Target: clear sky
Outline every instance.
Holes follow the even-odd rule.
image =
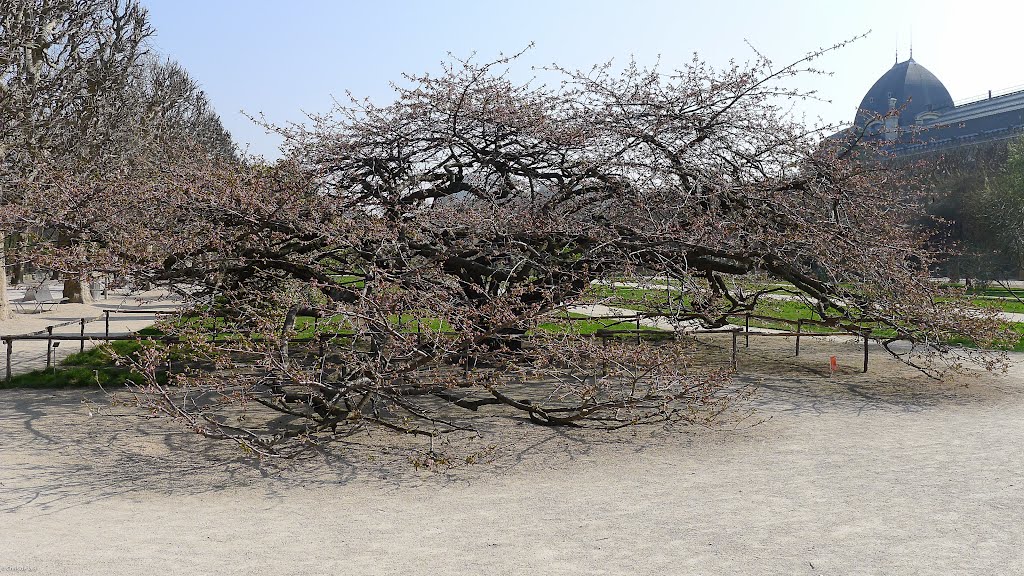
[[[712,64],[723,66],[731,59],[746,61],[754,55],[745,40],[778,64],[787,63],[812,50],[872,30],[869,37],[819,61],[817,65],[835,73],[832,77],[805,77],[798,87],[817,90],[828,102],[805,104],[807,116],[831,122],[849,122],[866,90],[895,62],[897,46],[900,60],[907,59],[912,37],[915,60],[933,72],[945,85],[956,101],[1024,84],[1020,35],[1024,3],[1009,0],[985,2],[845,0],[713,0],[691,1],[521,0],[497,2],[460,0],[387,1],[305,0],[144,0],[156,30],[155,49],[183,64],[202,86],[240,146],[253,153],[276,158],[279,139],[254,125],[241,113],[260,114],[277,123],[304,122],[306,113],[328,112],[334,96],[344,98],[345,91],[383,103],[392,99],[389,84],[406,72],[436,72],[448,52],[464,57],[476,52],[485,61],[501,53],[515,53],[533,41],[536,45],[513,70],[528,79],[531,66],[555,62],[568,67],[585,67],[612,59],[652,63],[660,56],[664,68],[687,62],[695,51]]]

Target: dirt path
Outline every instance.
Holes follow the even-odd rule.
[[[742,353],[740,381],[760,388],[754,396],[736,406],[722,429],[645,429],[614,434],[555,430],[511,423],[491,432],[480,445],[494,444],[493,461],[437,474],[414,470],[406,458],[415,444],[382,453],[367,445],[390,440],[379,433],[286,468],[252,466],[226,445],[204,441],[160,420],[117,416],[95,392],[9,391],[0,398],[0,572],[79,575],[136,574],[678,574],[1024,574],[1024,382],[1023,355],[1009,375],[946,383],[928,381],[874,352],[869,375],[856,373],[857,346],[813,342],[795,359],[784,346],[760,345]],[[826,359],[832,353],[842,359],[841,374],[828,379]]]

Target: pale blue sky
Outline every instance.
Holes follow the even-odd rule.
[[[893,64],[898,43],[901,60],[906,59],[912,33],[915,60],[936,74],[956,100],[1024,84],[1024,66],[1019,65],[1022,8],[1016,2],[884,1],[873,0],[819,1],[701,1],[636,0],[632,2],[535,0],[495,2],[455,0],[372,2],[312,0],[144,0],[158,34],[153,43],[160,52],[181,62],[203,87],[238,143],[253,153],[275,158],[279,140],[251,123],[240,112],[263,113],[274,122],[303,122],[305,112],[327,112],[334,96],[343,97],[346,90],[382,102],[391,100],[389,81],[399,80],[402,72],[436,71],[448,51],[463,57],[475,51],[483,61],[503,52],[514,53],[534,41],[535,47],[514,69],[526,79],[530,66],[553,63],[582,68],[613,58],[621,61],[633,56],[642,63],[651,63],[660,55],[664,67],[687,62],[695,51],[712,64],[723,65],[731,58],[744,61],[753,56],[744,39],[777,63],[788,62],[820,46],[828,45],[871,29],[870,37],[821,60],[818,65],[836,73],[832,78],[805,77],[799,87],[817,90],[832,103],[806,104],[807,115],[835,122],[849,121],[866,90]]]

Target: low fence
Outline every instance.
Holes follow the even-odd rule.
[[[661,330],[644,330],[642,324],[643,317],[665,318],[638,312],[633,315],[603,316],[598,319],[635,323],[636,329],[599,329],[590,336],[602,339],[602,343],[606,346],[610,337],[635,336],[638,343],[643,339],[659,339],[708,334],[731,334],[731,354],[730,361],[733,369],[738,371],[738,337],[742,334],[744,338],[744,347],[750,347],[750,337],[795,337],[795,355],[799,357],[801,338],[813,337],[854,336],[863,339],[863,373],[868,371],[870,331],[847,331],[809,332],[802,330],[805,324],[834,328],[831,324],[810,319],[791,320],[745,313],[726,316],[745,319],[743,327],[723,329]],[[5,381],[11,381],[13,346],[15,341],[47,341],[46,370],[55,365],[54,349],[61,342],[79,342],[79,351],[85,351],[85,342],[99,339],[85,334],[86,324],[104,320],[104,341],[135,340],[139,337],[133,334],[110,335],[110,315],[115,314],[137,314],[168,315],[179,313],[172,310],[104,310],[102,315],[92,318],[83,318],[49,326],[42,330],[27,334],[0,336],[6,347],[6,368]],[[750,319],[786,324],[796,327],[795,331],[783,331],[763,332],[750,330]],[[53,334],[54,329],[76,324],[80,326],[80,335]],[[322,347],[324,338],[345,336],[341,334],[322,334],[317,338],[301,338],[288,340],[295,343],[318,341]],[[164,336],[154,339],[167,342],[180,342],[177,337]],[[419,326],[417,322],[417,335],[419,335]]]
[[[731,334],[731,357],[730,361],[733,369],[738,371],[738,336],[743,335],[745,339],[745,347],[749,347],[749,340],[750,336],[761,337],[795,337],[796,343],[795,355],[799,357],[800,337],[820,337],[853,336],[863,339],[863,372],[868,372],[870,335],[865,332],[810,332],[794,331],[762,332],[737,329],[719,329],[697,330],[667,332],[664,337],[678,337],[678,335]],[[625,334],[636,334],[638,341],[643,337],[647,337],[653,332],[649,331],[629,329],[631,330],[600,330],[595,333],[607,346],[607,337]]]
[[[606,346],[608,337],[624,335],[636,335],[638,344],[643,337],[666,338],[682,335],[715,334],[731,334],[731,363],[734,370],[738,369],[737,348],[738,335],[742,334],[744,338],[744,347],[750,347],[750,336],[763,337],[795,337],[795,357],[800,355],[801,338],[816,337],[853,336],[863,340],[863,373],[868,371],[870,331],[835,330],[827,332],[804,332],[804,325],[814,325],[835,329],[834,325],[826,322],[810,319],[793,320],[747,313],[726,315],[727,318],[744,318],[743,328],[676,330],[643,330],[642,321],[645,316],[649,318],[666,318],[659,315],[647,315],[639,312],[632,315],[602,316],[601,319],[635,322],[636,329],[621,329],[617,330],[603,329],[595,332],[595,336],[600,337]],[[795,326],[795,331],[783,331],[763,332],[750,330],[750,319],[761,320]]]
[[[48,369],[55,364],[54,353],[57,343],[66,341],[79,342],[79,351],[84,353],[86,341],[98,340],[98,337],[86,336],[85,331],[86,325],[92,323],[100,321],[104,321],[104,331],[103,340],[108,343],[113,340],[134,340],[138,337],[134,334],[116,335],[110,335],[110,318],[112,314],[131,314],[168,315],[178,313],[172,310],[103,310],[103,315],[89,318],[82,318],[48,326],[42,330],[24,334],[0,336],[0,340],[4,343],[6,350],[6,360],[5,381],[9,382],[12,377],[12,361],[14,341],[46,341],[46,368]],[[54,329],[78,324],[80,328],[79,335],[53,334]]]

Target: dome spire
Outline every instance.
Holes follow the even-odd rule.
[[[914,124],[920,114],[953,108],[953,102],[947,90],[933,74],[914,60],[907,60],[896,64],[874,83],[861,102],[856,122],[862,126],[872,121],[876,117],[884,117],[890,113],[890,100],[896,98],[896,106],[900,108],[899,121],[901,126]]]

